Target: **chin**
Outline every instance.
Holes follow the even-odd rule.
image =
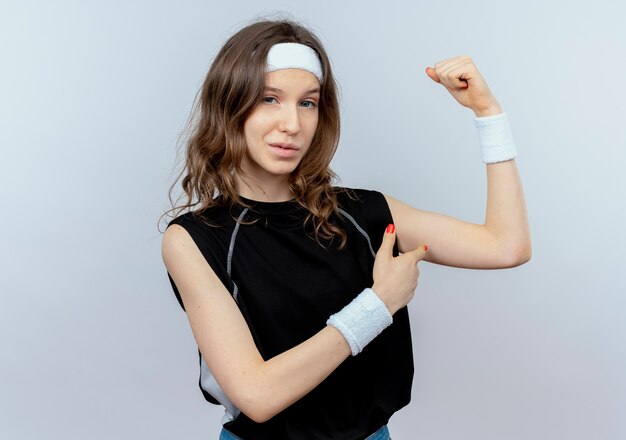
[[[276,162],[268,163],[266,167],[263,167],[268,173],[276,175],[280,175],[291,174],[295,170],[296,170],[301,161],[299,160],[297,161],[290,161]]]
[[[296,166],[285,167],[273,169],[268,169],[267,171],[271,174],[279,176],[287,175],[291,175],[295,170],[297,168],[297,164]]]
[[[276,160],[273,158],[260,158],[257,160],[245,160],[243,164],[244,170],[248,171],[253,175],[260,176],[264,174],[270,176],[278,177],[292,174],[297,168],[301,162],[301,158],[294,158],[291,160]]]

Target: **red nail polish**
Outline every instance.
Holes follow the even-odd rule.
[[[386,232],[389,233],[393,233],[395,230],[395,226],[393,224],[389,224],[386,229]]]
[[[428,249],[428,246],[427,245],[423,245],[425,246],[425,251],[429,250]]]

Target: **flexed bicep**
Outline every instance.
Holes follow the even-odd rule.
[[[507,263],[506,250],[496,238],[485,226],[468,222],[443,214],[417,209],[390,196],[385,195],[396,226],[398,246],[401,253],[412,250],[421,243],[428,243],[429,250],[423,259],[429,262],[454,267],[473,269],[496,269],[513,266]]]

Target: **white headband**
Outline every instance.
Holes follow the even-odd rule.
[[[316,52],[311,47],[298,43],[279,43],[272,46],[269,51],[267,57],[267,66],[266,71],[269,72],[277,70],[294,68],[309,71],[315,75],[321,84],[323,77],[321,64]]]

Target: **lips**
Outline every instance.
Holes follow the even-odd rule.
[[[274,147],[278,147],[283,149],[292,150],[298,150],[298,146],[297,148],[294,144],[288,143],[278,142],[280,143],[271,143],[270,145]]]
[[[287,143],[271,143],[270,146],[273,152],[278,156],[284,158],[289,158],[295,156],[298,152],[299,148],[293,144]]]

